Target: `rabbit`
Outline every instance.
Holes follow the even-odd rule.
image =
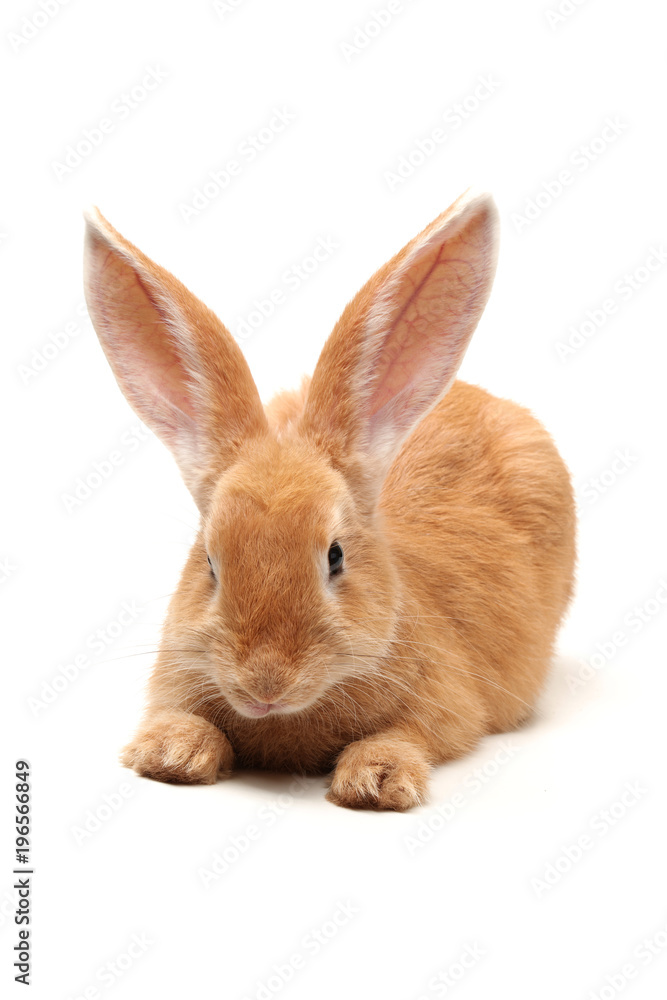
[[[201,515],[200,527],[167,614],[142,724],[120,759],[142,776],[173,783],[211,783],[238,767],[330,775],[326,798],[343,807],[402,811],[425,802],[432,768],[470,752],[485,735],[512,730],[530,717],[548,671],[557,632],[572,595],[575,559],[575,510],[570,476],[550,436],[528,411],[455,377],[490,292],[497,258],[497,211],[490,195],[466,192],[377,272],[348,304],[325,344],[311,378],[263,406],[240,347],[216,316],[166,270],[152,262],[93,209],[86,215],[85,290],[89,314],[120,388],[140,418],[170,448]]]

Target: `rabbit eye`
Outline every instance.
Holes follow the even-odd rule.
[[[207,559],[210,570],[211,576],[215,579],[217,579],[216,576],[210,556],[207,555]]]
[[[328,554],[328,560],[330,576],[336,575],[342,571],[343,567],[344,556],[342,548],[339,543],[335,542],[330,546]]]

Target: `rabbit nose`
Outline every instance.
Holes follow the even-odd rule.
[[[288,664],[279,652],[268,646],[263,646],[256,650],[252,656],[246,661],[241,672],[243,676],[239,678],[252,698],[262,702],[273,703],[279,700],[288,684]]]
[[[249,700],[258,705],[265,705],[272,707],[279,702],[282,696],[285,685],[274,678],[276,677],[268,676],[266,671],[262,671],[260,675],[254,674],[250,677],[245,678],[245,683],[241,683]]]
[[[249,713],[255,717],[262,717],[286,707],[286,703],[284,697],[285,685],[273,677],[255,675],[244,684],[244,702]]]

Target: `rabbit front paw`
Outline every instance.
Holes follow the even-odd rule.
[[[372,737],[351,744],[343,751],[334,770],[327,799],[335,804],[351,808],[404,811],[424,801],[428,784],[429,764],[420,749],[402,738],[391,738]]]
[[[185,712],[160,712],[146,721],[134,738],[122,752],[120,761],[124,766],[132,768],[140,775],[164,782],[188,784],[210,784],[216,781],[219,773],[230,771],[233,763],[233,751],[226,736],[216,727],[201,717]]]

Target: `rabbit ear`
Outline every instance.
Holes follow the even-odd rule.
[[[268,426],[255,384],[239,346],[213,313],[168,272],[151,261],[124,238],[95,209],[86,215],[85,274],[85,294],[90,316],[119,385],[135,411],[174,453],[185,481],[196,500],[201,502],[209,475],[220,471],[232,461],[240,439],[265,432]]]
[[[453,380],[489,295],[495,270],[497,247],[497,212],[490,196],[465,194],[373,276],[346,308],[324,347],[314,373],[302,421],[303,430],[338,457],[362,453],[365,465],[380,481],[404,438],[445,393]]]

